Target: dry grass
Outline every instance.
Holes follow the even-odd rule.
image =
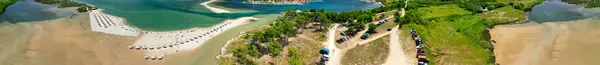
[[[344,56],[341,61],[342,64],[345,65],[379,65],[385,62],[385,60],[389,55],[388,56],[389,52],[389,36],[385,36],[376,40],[363,45],[360,45],[349,50]]]

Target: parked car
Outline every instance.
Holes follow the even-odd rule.
[[[412,29],[410,30],[411,34],[416,34],[416,30],[414,29]]]
[[[363,40],[367,38],[369,38],[370,34],[369,33],[365,33],[365,34],[361,36],[361,40],[362,38]]]

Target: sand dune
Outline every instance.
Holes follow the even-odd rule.
[[[563,22],[541,23],[543,24],[533,23],[521,24],[503,25],[495,26],[494,29],[490,30],[491,37],[496,43],[494,44],[495,48],[496,62],[502,65],[588,65],[599,64],[594,62],[594,60],[599,60],[600,56],[595,56],[600,54],[596,49],[600,49],[600,28],[600,20],[596,19],[586,19],[584,20],[579,20],[575,21]]]

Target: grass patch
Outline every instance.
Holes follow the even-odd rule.
[[[502,21],[506,21],[506,23],[511,22],[520,21],[525,19],[525,12],[517,9],[513,9],[515,8],[509,6],[500,8],[487,12],[483,13],[485,14],[479,14],[475,16],[477,16],[482,17],[486,19],[497,20]]]
[[[468,14],[473,13],[469,11],[459,7],[459,6],[452,4],[450,4],[448,5],[432,6],[423,8],[419,8],[415,10],[412,10],[418,12],[419,12],[423,14],[421,17],[421,18],[425,18],[425,19],[429,18],[444,17],[444,16],[457,15]]]
[[[232,57],[221,57],[218,62],[218,65],[235,65],[236,63],[236,59],[238,58]]]
[[[389,20],[383,24],[382,24],[375,29],[375,31],[380,32],[384,32],[388,30],[386,29],[390,29],[396,26],[397,24],[393,22],[393,19],[391,19]]]
[[[433,61],[429,63],[434,64],[445,65],[449,64],[466,65],[464,64],[482,65],[486,64],[487,58],[491,54],[484,50],[486,49],[472,42],[477,42],[468,38],[470,37],[463,34],[457,33],[454,31],[455,29],[449,27],[453,27],[445,22],[438,23],[426,26],[413,24],[408,24],[407,26],[417,29],[418,33],[426,43],[425,42],[426,48],[426,53],[429,59]]]
[[[426,54],[431,61],[433,61],[429,63],[432,65],[438,64],[439,65],[488,65],[494,63],[492,56],[492,52],[488,49],[492,47],[488,40],[488,36],[486,28],[490,27],[496,24],[505,23],[513,21],[525,20],[524,11],[508,6],[503,7],[491,10],[492,12],[488,11],[483,13],[450,13],[453,11],[457,11],[451,8],[459,8],[456,6],[452,6],[452,4],[447,5],[432,6],[431,7],[421,8],[411,11],[416,13],[408,13],[411,14],[419,14],[422,22],[427,22],[425,23],[412,22],[404,26],[407,28],[413,28],[417,29],[417,34],[421,36],[421,39],[425,41],[426,49]],[[448,8],[449,12],[426,12],[433,10],[442,10],[439,8]],[[431,15],[433,14],[440,14],[438,15]],[[425,11],[424,13],[420,11]]]
[[[292,47],[296,48],[297,52],[298,52],[302,59],[301,59],[303,64],[314,64],[316,59],[318,59],[320,57],[320,53],[319,55],[318,51],[321,50],[319,49],[325,47],[319,42],[321,41],[312,41],[308,39],[299,38],[295,38],[298,39],[298,42],[292,42],[290,45],[290,47]]]
[[[344,56],[341,61],[342,65],[379,65],[385,62],[385,60],[389,55],[389,35],[388,35],[363,45],[360,45],[356,47],[349,50]]]

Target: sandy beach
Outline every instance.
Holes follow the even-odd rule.
[[[16,46],[14,47],[3,47],[0,49],[10,49],[10,51],[1,50],[3,59],[0,59],[1,63],[0,65],[94,65],[98,64],[103,65],[146,65],[154,63],[153,61],[149,61],[139,58],[144,53],[129,50],[126,47],[134,42],[136,38],[134,37],[115,35],[110,35],[91,31],[89,27],[89,19],[87,14],[80,14],[71,18],[68,17],[51,20],[30,22],[24,22],[13,24],[5,24],[8,26],[0,26],[0,28],[14,27],[13,30],[7,29],[1,29],[0,33],[29,36],[22,39],[20,37],[8,36],[6,37],[13,37],[12,43],[0,42],[3,46],[5,45]],[[12,31],[22,31],[20,32],[10,32]],[[15,52],[13,53],[4,53],[6,52]],[[20,40],[24,40],[22,44]],[[16,30],[21,29],[23,30]]]
[[[208,9],[214,12],[215,13],[231,13],[233,12],[223,9],[221,9],[209,6],[208,4],[210,4],[210,3],[218,1],[219,0],[211,0],[204,2],[200,4],[200,5],[204,6]]]
[[[595,19],[591,18],[593,19],[588,19],[564,22],[534,23],[504,25],[495,26],[490,32],[491,36],[491,40],[495,41],[495,49],[494,50],[496,58],[496,63],[503,65],[590,65],[597,64],[594,60],[600,59],[599,52],[596,52],[600,45],[600,26],[599,19]]]
[[[123,18],[118,17],[103,13],[99,10],[94,10],[90,12],[90,24],[92,31],[105,33],[110,34],[135,37],[139,38],[132,44],[125,48],[127,48],[135,50],[142,51],[146,52],[145,56],[139,58],[142,58],[156,60],[163,60],[164,56],[169,54],[176,53],[181,51],[192,50],[198,47],[215,36],[218,35],[224,31],[237,26],[245,24],[253,20],[257,20],[257,18],[251,17],[243,17],[235,19],[225,21],[219,24],[206,28],[194,28],[185,30],[171,31],[146,31],[133,27],[127,25]]]
[[[227,20],[223,23],[214,26],[209,28],[195,28],[186,30],[163,32],[141,31],[145,33],[137,35],[138,36],[124,35],[121,34],[131,34],[132,31],[127,32],[121,31],[114,31],[121,29],[135,29],[133,28],[122,28],[119,26],[128,26],[121,21],[116,21],[120,18],[108,15],[104,15],[98,11],[96,12],[83,13],[76,16],[42,21],[11,23],[1,23],[0,30],[0,53],[0,65],[93,65],[97,64],[108,65],[160,65],[165,64],[165,61],[161,61],[146,59],[143,57],[153,56],[157,57],[160,56],[170,57],[174,56],[164,52],[172,52],[188,50],[193,50],[202,45],[202,43],[230,28],[247,23],[250,23],[245,21],[256,20],[254,17],[244,17],[236,19]],[[174,41],[180,41],[192,39],[195,36],[205,36],[202,38],[198,38],[196,42],[189,42],[169,49],[153,50],[135,50],[130,47],[134,45],[143,45],[147,46],[158,45],[162,45],[166,44],[164,40],[171,39]],[[170,35],[178,35],[182,37],[173,36],[173,38],[166,38]],[[103,30],[95,30],[93,29],[104,28]],[[102,15],[102,17],[94,17],[97,15]],[[165,38],[161,38],[156,36],[164,36]],[[95,19],[99,21],[91,21]]]

